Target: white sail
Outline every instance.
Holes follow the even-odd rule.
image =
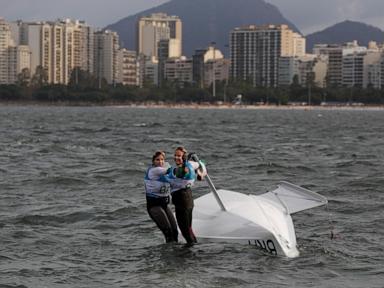
[[[269,192],[255,197],[263,197],[270,200],[281,204],[286,210],[287,208],[287,213],[291,214],[308,209],[320,206],[327,204],[327,199],[324,197],[314,192],[299,186],[295,185],[291,183],[283,181],[279,183],[278,188],[274,190]]]

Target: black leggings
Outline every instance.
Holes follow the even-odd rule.
[[[188,244],[192,244],[197,242],[196,238],[192,229],[192,213],[194,205],[191,188],[185,188],[172,193],[172,201],[175,206],[176,217],[179,228],[183,236]]]
[[[164,236],[167,243],[172,242],[178,242],[178,233],[176,221],[171,210],[168,205],[169,201],[169,197],[153,198],[155,197],[147,197],[147,210],[151,218],[162,232]]]

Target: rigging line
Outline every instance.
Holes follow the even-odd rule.
[[[334,227],[335,228],[333,224],[332,214],[331,214],[328,205],[329,207],[328,202],[325,206],[325,209],[328,215],[328,219],[330,232],[330,239],[333,240],[337,238],[337,236],[334,231]]]
[[[277,193],[274,193],[275,196],[284,208],[286,213],[286,214],[290,214],[289,208],[288,207],[282,199],[281,200],[279,196],[281,196]]]

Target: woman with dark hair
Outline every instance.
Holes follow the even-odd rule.
[[[196,180],[197,175],[196,171],[202,166],[201,160],[199,162],[187,160],[187,150],[181,146],[176,148],[174,155],[174,159],[176,167],[172,169],[172,172],[169,176],[170,180],[172,201],[175,206],[176,217],[179,228],[188,245],[192,245],[197,242],[192,227],[192,213],[194,205],[191,188]]]
[[[170,185],[166,176],[166,175],[170,170],[170,166],[168,162],[165,162],[165,153],[162,151],[156,151],[152,158],[152,165],[147,169],[144,180],[145,184],[147,206],[147,210],[151,218],[162,232],[167,243],[172,242],[178,242],[178,233],[176,221],[171,210],[168,205],[170,201]]]

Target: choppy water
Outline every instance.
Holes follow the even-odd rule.
[[[258,287],[383,287],[384,279],[384,174],[384,110],[372,111],[316,110],[261,110],[157,109],[98,107],[10,107],[2,106],[0,113],[0,287]],[[322,207],[305,211],[294,216],[295,227],[301,254],[300,258],[290,259],[267,256],[251,247],[225,244],[199,244],[192,248],[163,244],[163,239],[146,213],[143,191],[143,174],[153,152],[158,149],[165,149],[170,157],[174,148],[181,144],[199,154],[208,164],[210,174],[217,187],[255,194],[265,192],[281,180],[286,180],[321,193],[329,199],[328,209]],[[193,190],[196,197],[205,193],[208,188],[201,183]],[[336,237],[330,240],[332,226]]]

